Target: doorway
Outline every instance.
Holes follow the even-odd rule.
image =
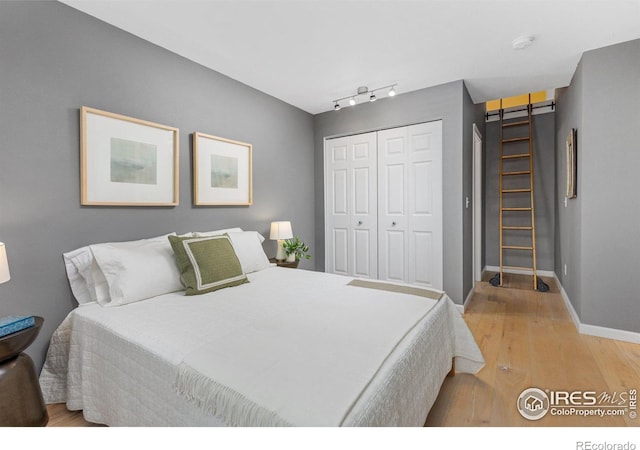
[[[482,177],[483,156],[482,147],[482,136],[475,123],[473,125],[473,180],[472,182],[473,190],[473,280],[472,287],[477,281],[481,281],[483,265],[482,264],[482,212],[483,208],[482,195],[482,188],[483,184]]]

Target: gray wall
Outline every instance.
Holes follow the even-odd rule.
[[[65,273],[62,253],[90,243],[138,239],[174,231],[183,232],[238,226],[268,234],[270,220],[291,219],[295,233],[311,244],[315,243],[313,216],[314,188],[313,117],[309,114],[57,2],[0,2],[0,129],[2,162],[0,166],[0,241],[6,242],[12,277],[11,281],[0,286],[0,316],[15,314],[41,315],[46,320],[42,332],[28,351],[40,367],[51,333],[75,305]],[[180,205],[172,208],[80,207],[79,152],[79,108],[84,105],[180,128]],[[253,144],[254,205],[247,207],[192,207],[190,134],[196,130]],[[275,254],[275,244],[267,239],[265,249],[268,255]],[[312,268],[315,258],[301,263]]]
[[[640,332],[640,298],[637,287],[638,268],[640,264],[640,234],[637,229],[640,218],[640,204],[635,197],[638,187],[637,169],[640,165],[640,108],[640,39],[586,52],[568,90],[561,93],[558,100],[563,101],[556,140],[559,149],[563,149],[568,130],[572,127],[578,128],[578,191],[576,200],[569,200],[570,207],[559,206],[560,270],[566,262],[571,276],[563,277],[563,271],[559,270],[559,275],[580,317],[582,323],[636,332]],[[563,172],[558,170],[559,199],[563,193],[565,178]]]
[[[555,241],[555,113],[535,114],[533,119],[535,223],[536,227],[537,270],[554,271],[555,253],[554,249]],[[499,121],[486,122],[485,155],[485,242],[485,265],[490,266],[500,266],[499,243]],[[532,265],[531,252],[509,250],[504,253],[504,265],[527,267]],[[531,245],[530,233],[521,231],[508,231],[504,233],[505,244],[522,245]],[[503,200],[505,206],[528,206],[530,202],[528,193],[506,194]],[[530,215],[526,213],[512,213],[508,218],[505,213],[504,223],[526,226],[530,225]],[[504,145],[504,153],[528,153],[528,142]],[[518,179],[505,178],[505,188],[529,187],[528,181],[525,176]],[[528,170],[528,161],[524,159],[512,162],[505,162],[504,170]],[[505,128],[505,138],[523,136],[527,134],[526,127]]]
[[[331,111],[315,116],[315,208],[316,264],[319,269],[324,270],[324,179],[323,168],[324,138],[370,131],[443,119],[444,233],[444,288],[455,303],[462,304],[466,294],[463,290],[463,214],[464,206],[463,181],[463,96],[466,89],[462,81],[456,81],[435,87],[403,94],[350,108],[344,108],[337,112]]]
[[[578,316],[582,316],[581,302],[582,296],[582,187],[583,173],[582,154],[582,139],[583,65],[580,60],[569,87],[556,90],[556,179],[555,272],[567,294]],[[578,154],[577,189],[577,198],[567,200],[567,207],[563,206],[566,195],[566,138],[572,128],[577,128],[578,132],[577,147]],[[567,268],[566,276],[564,272],[565,264]]]

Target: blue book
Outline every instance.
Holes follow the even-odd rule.
[[[30,327],[35,326],[35,318],[32,316],[9,316],[0,318],[0,338],[5,336],[22,330]]]

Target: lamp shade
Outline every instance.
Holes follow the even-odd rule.
[[[270,234],[270,240],[281,240],[294,238],[293,237],[292,229],[290,221],[279,221],[271,223]]]
[[[0,242],[0,283],[4,283],[10,280],[10,275],[7,257],[6,250],[4,243]]]

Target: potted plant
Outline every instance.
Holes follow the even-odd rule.
[[[283,244],[283,248],[287,256],[286,262],[292,262],[302,259],[300,258],[310,259],[309,248],[305,243],[300,240],[298,236],[296,236],[292,239],[284,240]]]

